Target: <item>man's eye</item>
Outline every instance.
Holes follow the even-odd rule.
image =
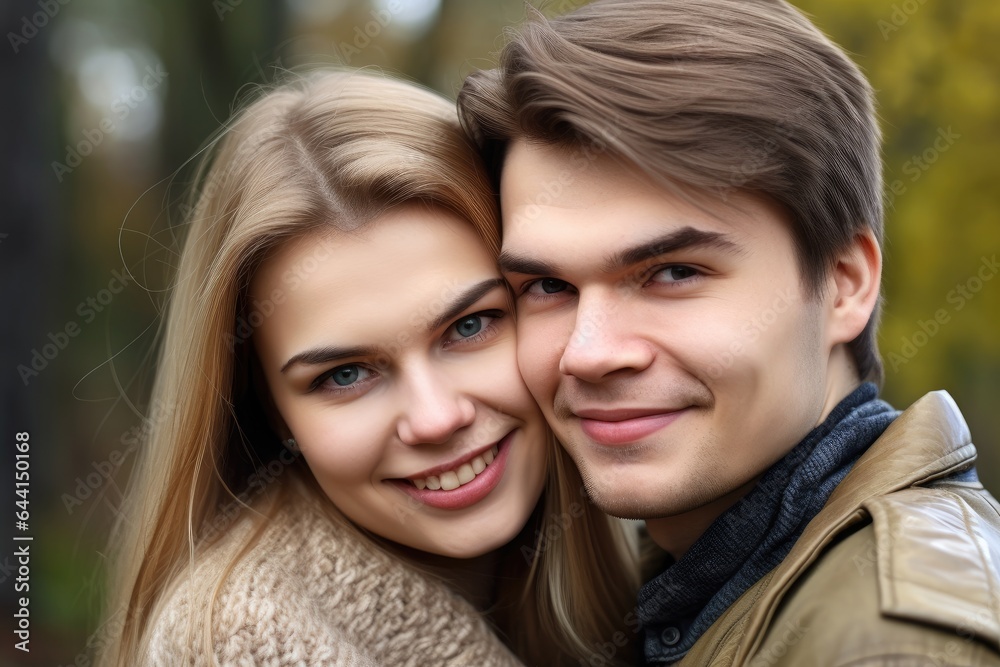
[[[545,278],[534,281],[525,291],[525,293],[532,293],[536,295],[545,294],[555,294],[565,291],[569,286],[567,282],[561,280],[549,278]]]
[[[661,269],[654,274],[651,280],[662,283],[669,284],[681,282],[690,279],[700,274],[698,270],[688,266],[680,265],[673,265]]]

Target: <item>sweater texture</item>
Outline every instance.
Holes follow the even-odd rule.
[[[479,612],[444,584],[379,549],[367,539],[335,523],[298,488],[293,501],[267,521],[260,538],[240,556],[249,537],[264,518],[246,509],[226,535],[209,549],[168,588],[152,617],[144,664],[157,666],[204,665],[254,665],[280,667],[324,665],[355,667],[436,665],[514,667],[521,664],[496,636]],[[206,612],[217,589],[208,641],[211,650],[206,650]],[[225,576],[225,569],[235,555],[237,565]]]

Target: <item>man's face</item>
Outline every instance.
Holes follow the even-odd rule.
[[[819,423],[835,402],[826,388],[831,349],[826,297],[810,297],[802,283],[788,220],[779,206],[745,195],[694,204],[606,157],[584,159],[565,150],[515,141],[507,154],[501,188],[504,234],[501,266],[517,297],[519,367],[550,424],[579,467],[591,498],[604,510],[619,517],[648,519],[678,515],[719,502],[745,489]]]

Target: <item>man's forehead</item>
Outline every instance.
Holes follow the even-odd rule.
[[[739,245],[760,236],[773,234],[776,221],[783,233],[791,234],[791,218],[781,205],[761,195],[736,189],[715,195],[681,187],[673,188],[653,184],[649,178],[639,179],[615,161],[604,159],[585,164],[580,159],[567,162],[558,154],[566,149],[519,142],[512,160],[507,162],[501,202],[504,250],[521,254],[544,255],[547,248],[563,252],[589,238],[602,237],[616,248],[636,242],[647,242],[685,228]]]
[[[501,174],[501,199],[509,205],[526,206],[532,203],[547,204],[556,202],[565,207],[578,207],[581,193],[589,198],[611,195],[624,188],[656,191],[660,187],[637,167],[611,155],[604,148],[586,144],[576,145],[558,145],[516,138],[509,144]]]

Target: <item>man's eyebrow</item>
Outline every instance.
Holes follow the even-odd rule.
[[[515,273],[527,275],[537,275],[541,276],[550,275],[558,275],[560,272],[557,266],[508,251],[502,251],[498,259],[498,263],[502,272],[507,273]]]
[[[355,346],[349,347],[327,346],[303,351],[292,356],[281,368],[282,373],[292,366],[297,364],[308,365],[323,365],[340,359],[369,356],[376,356],[379,352],[378,348],[370,346]],[[484,296],[493,290],[504,286],[503,278],[490,278],[474,284],[462,290],[446,305],[445,309],[428,324],[428,330],[434,330],[457,316]]]
[[[662,255],[684,249],[697,248],[714,248],[732,254],[742,254],[743,248],[722,233],[701,230],[687,226],[615,253],[605,261],[604,270],[610,274],[642,262],[650,260]]]

